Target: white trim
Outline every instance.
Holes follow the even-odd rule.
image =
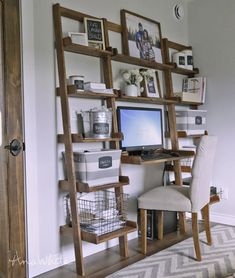
[[[213,222],[224,224],[231,225],[235,226],[235,216],[233,215],[224,214],[216,213],[210,213],[210,221]]]
[[[220,213],[210,212],[210,221],[213,222],[223,224],[235,226],[235,215],[222,214]],[[191,218],[191,213],[186,213],[186,217],[189,218]],[[198,219],[201,220],[202,218],[201,219],[201,215],[199,212],[198,217]]]

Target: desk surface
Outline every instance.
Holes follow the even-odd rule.
[[[134,164],[138,165],[147,164],[152,164],[163,163],[168,161],[172,161],[179,160],[192,157],[196,154],[195,153],[194,151],[188,151],[176,150],[178,151],[173,150],[169,150],[169,154],[171,152],[176,152],[180,155],[178,157],[174,156],[173,156],[169,158],[163,158],[152,160],[143,160],[142,161],[141,156],[135,155],[122,155],[121,158],[121,162],[125,164]]]

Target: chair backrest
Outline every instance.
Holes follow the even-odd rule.
[[[209,202],[210,196],[210,188],[212,176],[212,171],[217,141],[217,137],[205,135],[201,138],[194,161],[193,165],[192,174],[192,180],[191,184],[190,197],[192,204],[192,212],[197,212],[205,206]]]

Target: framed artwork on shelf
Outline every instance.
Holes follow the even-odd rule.
[[[85,17],[84,18],[84,22],[85,32],[87,35],[88,46],[96,48],[101,50],[105,50],[105,45],[104,28],[104,24],[102,19],[89,18]]]
[[[162,57],[161,38],[162,40],[161,32],[161,28],[160,23],[151,19],[145,17],[126,10],[121,10],[121,23],[123,27],[123,50],[124,54],[134,57],[150,61],[154,61],[162,64]]]
[[[157,98],[162,98],[161,89],[160,85],[159,76],[157,71],[149,73],[147,73],[148,71],[147,69],[146,73],[148,74],[143,74],[143,87],[144,89],[142,94],[144,97]]]

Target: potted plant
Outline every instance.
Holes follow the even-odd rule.
[[[130,70],[122,70],[122,76],[124,80],[126,85],[125,88],[125,94],[128,96],[136,97],[140,95],[142,89],[144,88],[140,88],[140,82],[142,82],[143,78],[138,69],[132,69]]]

